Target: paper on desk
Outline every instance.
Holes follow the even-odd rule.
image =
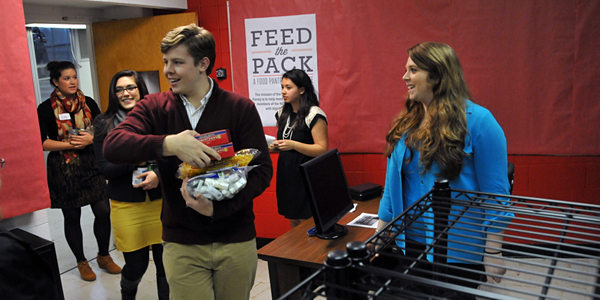
[[[376,229],[378,224],[379,219],[377,214],[362,213],[359,216],[346,225],[353,226],[371,228]]]

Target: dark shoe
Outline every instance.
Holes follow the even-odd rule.
[[[115,264],[110,255],[102,256],[98,255],[97,258],[97,262],[100,268],[106,270],[108,273],[113,274],[120,274],[122,269],[117,265]]]
[[[92,281],[96,280],[96,275],[93,271],[89,265],[88,261],[82,261],[77,263],[77,267],[83,280],[88,281]]]
[[[158,298],[160,300],[169,300],[169,286],[167,282],[166,277],[161,277],[157,276],[157,280]]]
[[[122,300],[135,300],[137,292],[138,286],[141,280],[141,278],[137,280],[134,281],[128,280],[123,276],[121,276],[121,281],[120,281]]]

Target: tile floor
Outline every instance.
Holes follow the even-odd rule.
[[[52,209],[47,210],[51,236],[55,245],[65,300],[79,300],[83,299],[96,300],[120,300],[120,275],[112,275],[98,268],[95,258],[97,254],[97,247],[92,230],[94,217],[88,205],[82,209],[82,226],[84,238],[84,250],[92,268],[97,275],[97,279],[91,283],[82,280],[76,267],[76,261],[65,240],[63,228],[63,218],[60,210]],[[272,300],[269,282],[267,265],[265,261],[259,260],[258,269],[254,287],[251,293],[251,300]],[[151,300],[158,299],[156,290],[155,269],[154,263],[150,263],[148,269],[141,282],[138,291],[137,300]],[[111,249],[110,253],[113,259],[119,266],[123,266],[124,262],[122,252],[117,251],[111,240]]]
[[[85,256],[90,260],[90,264],[97,275],[97,280],[93,282],[86,282],[81,279],[77,269],[75,260],[64,238],[62,215],[61,210],[48,209],[48,218],[50,226],[50,232],[56,248],[64,295],[66,300],[78,300],[82,299],[99,300],[120,300],[120,289],[119,285],[120,275],[112,275],[99,269],[95,259],[97,248],[92,231],[93,215],[88,205],[82,210],[82,227],[84,231]],[[511,282],[510,278],[528,279],[537,283],[540,279],[511,270],[528,268],[535,271],[531,264],[536,262],[532,259],[518,259],[507,262],[508,271],[502,283],[493,287],[482,287],[483,290],[492,291],[521,299],[538,299],[534,297],[526,297],[522,294],[515,295],[503,289],[526,291],[530,289],[535,293],[539,292],[538,288],[524,285],[518,282]],[[267,263],[259,259],[258,269],[255,284],[251,294],[251,300],[271,300]],[[144,300],[157,300],[154,274],[155,270],[154,264],[151,263],[139,287],[137,299]],[[580,269],[583,281],[594,282],[599,263],[597,259],[589,259],[581,264],[566,267],[570,269]],[[559,299],[581,300],[590,298],[569,294],[563,294],[559,292],[549,294]],[[110,253],[116,263],[122,266],[124,262],[122,253],[115,250],[113,245]],[[575,290],[584,290],[590,286],[567,286]]]

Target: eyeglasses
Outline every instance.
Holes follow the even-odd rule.
[[[125,90],[129,93],[131,93],[137,89],[139,87],[132,85],[130,85],[124,88],[120,87],[116,87],[115,89],[115,93],[118,95],[123,94],[123,93]]]
[[[6,161],[4,161],[6,160],[2,158],[0,159],[1,165],[0,170],[4,169]]]

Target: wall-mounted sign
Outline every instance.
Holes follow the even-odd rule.
[[[281,93],[281,75],[286,72],[295,68],[304,70],[311,78],[316,90],[318,89],[316,16],[312,14],[307,15],[246,19],[245,22],[248,74],[249,97],[255,102],[264,126],[276,126],[275,113],[283,104]]]

